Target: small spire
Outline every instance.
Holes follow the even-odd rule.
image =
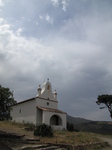
[[[49,78],[47,78],[48,83],[49,82]]]
[[[55,89],[54,93],[54,97],[56,101],[57,99],[57,93]]]
[[[54,94],[57,94],[56,90],[54,90]]]
[[[41,86],[40,84],[38,90],[41,90]]]
[[[38,90],[38,95],[42,94],[41,93],[41,85],[39,85]]]

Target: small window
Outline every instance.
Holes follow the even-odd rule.
[[[19,113],[21,113],[21,109],[20,108]]]
[[[47,105],[49,105],[49,102],[47,102]]]

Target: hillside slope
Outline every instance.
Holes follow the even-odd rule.
[[[102,134],[109,134],[107,135],[111,134],[112,136],[112,126],[111,122],[101,121],[96,121],[88,120],[83,118],[79,118],[73,117],[68,115],[67,118],[67,122],[72,123],[74,126],[74,128],[79,130],[80,131],[92,132]]]
[[[92,120],[88,120],[83,118],[75,117],[68,115],[67,116],[67,122],[74,124],[74,125],[79,124],[92,122]]]

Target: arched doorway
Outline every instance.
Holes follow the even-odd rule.
[[[57,115],[53,115],[50,119],[50,125],[54,125],[61,126],[62,125],[62,121],[61,117]]]

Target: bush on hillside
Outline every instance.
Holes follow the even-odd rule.
[[[37,126],[35,130],[34,131],[34,135],[37,136],[48,137],[52,137],[53,135],[53,131],[51,127],[51,126],[44,124]]]
[[[67,123],[67,130],[70,131],[74,131],[74,125],[70,123]]]
[[[74,128],[74,125],[71,123],[67,123],[67,130],[73,132],[71,131],[79,132],[79,130]]]

